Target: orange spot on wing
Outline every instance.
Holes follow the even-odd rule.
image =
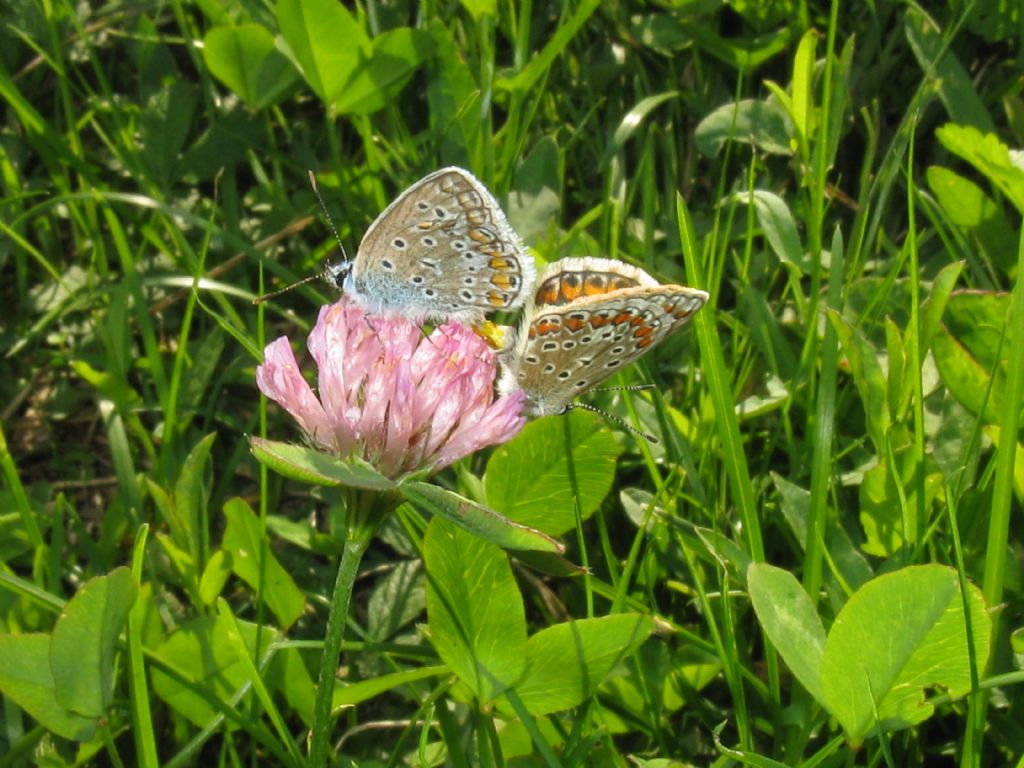
[[[535,303],[539,305],[551,305],[555,304],[558,298],[557,288],[546,286],[542,286],[537,292],[535,298]]]
[[[586,320],[582,318],[568,317],[565,321],[565,327],[569,329],[572,332],[577,332],[583,329],[586,325]]]
[[[582,292],[580,284],[570,284],[564,281],[561,285],[561,295],[565,303],[566,302],[571,302],[580,296]]]
[[[607,280],[601,275],[590,275],[585,278],[583,285],[583,293],[588,296],[608,294],[609,289]]]

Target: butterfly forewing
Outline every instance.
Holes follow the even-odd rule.
[[[347,289],[381,308],[421,317],[448,318],[480,323],[485,313],[516,308],[523,302],[534,279],[533,263],[491,193],[466,170],[452,167],[429,174],[400,195],[372,224],[360,245]]]

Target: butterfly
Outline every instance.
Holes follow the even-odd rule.
[[[528,303],[519,327],[500,356],[503,368],[498,390],[503,395],[520,389],[526,393],[526,414],[532,416],[564,413],[571,408],[575,397],[596,386],[649,351],[690,320],[709,298],[705,291],[679,285],[663,285],[639,268],[616,260],[589,257],[565,259],[551,263],[540,276],[532,300]]]
[[[405,190],[379,215],[366,232],[354,258],[327,267],[325,278],[370,312],[401,314],[419,321],[457,321],[479,326],[488,312],[513,310],[523,304],[535,277],[535,265],[492,194],[470,172],[458,167],[445,167],[426,176]]]

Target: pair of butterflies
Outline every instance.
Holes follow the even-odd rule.
[[[325,277],[369,311],[402,314],[418,321],[459,321],[479,326],[488,313],[525,307],[519,329],[508,336],[498,353],[503,371],[497,388],[501,394],[524,390],[529,416],[563,413],[571,408],[575,397],[602,382],[649,351],[691,318],[708,300],[707,292],[679,285],[662,285],[642,270],[620,261],[600,258],[568,258],[551,263],[536,280],[534,264],[491,193],[467,170],[449,166],[428,175],[400,194],[369,227],[354,258],[328,267]]]

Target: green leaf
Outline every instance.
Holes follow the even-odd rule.
[[[679,96],[679,91],[668,91],[643,98],[627,112],[620,121],[614,132],[612,137],[606,148],[602,162],[607,162],[624,147],[625,143],[629,140],[650,114],[663,103]]]
[[[198,592],[201,602],[205,605],[212,605],[221,593],[232,572],[231,555],[223,549],[216,549],[208,560],[199,582]]]
[[[489,702],[520,678],[525,667],[526,627],[523,602],[506,555],[501,549],[465,532],[441,518],[434,518],[428,527],[423,544],[423,554],[428,576],[426,599],[430,640],[441,658],[475,695],[480,703]]]
[[[791,96],[791,113],[802,152],[809,154],[810,142],[817,126],[813,89],[815,59],[815,51],[819,35],[816,29],[808,29],[801,38],[794,57],[793,76],[790,90]]]
[[[379,110],[392,103],[420,65],[434,53],[433,37],[427,32],[406,27],[388,30],[373,40],[371,54],[367,57],[360,57],[341,91],[329,104],[337,114],[351,114],[366,115]]]
[[[747,570],[747,585],[754,610],[765,633],[795,676],[813,697],[821,703],[823,698],[819,677],[820,666],[826,639],[825,632],[814,605],[798,580],[788,571],[762,563],[752,563]]]
[[[228,86],[253,109],[260,109],[275,104],[298,79],[297,73],[288,58],[276,49],[274,37],[264,26],[254,24],[235,27],[221,26],[208,31],[203,42],[203,57],[212,74]]]
[[[460,0],[461,4],[472,16],[474,21],[478,22],[482,16],[487,15],[493,17],[497,17],[497,4],[496,0]]]
[[[676,4],[677,10],[671,13],[632,17],[634,29],[638,38],[645,44],[669,54],[677,50],[696,47],[746,75],[751,75],[765,62],[783,52],[791,45],[793,34],[786,30],[773,30],[760,36],[724,37],[718,35],[704,19],[694,18],[695,10],[702,4],[698,3],[687,6]]]
[[[584,520],[591,515],[610,490],[614,478],[616,458],[622,450],[599,418],[589,412],[573,411],[565,415],[540,419],[527,425],[518,436],[495,451],[488,462],[485,483],[488,503],[511,519],[553,535],[559,535],[576,526],[575,504]]]
[[[295,766],[301,766],[304,761],[271,694],[254,662],[253,655],[254,651],[249,649],[242,635],[242,626],[232,612],[230,606],[223,598],[219,598],[217,604],[219,629],[233,647],[241,669],[246,675],[247,681],[264,711],[273,725],[279,740],[291,755]],[[258,651],[262,652],[266,648],[266,644],[258,643]]]
[[[433,39],[435,54],[428,66],[431,70],[425,81],[429,108],[428,113],[433,141],[439,148],[439,155],[470,166],[469,158],[476,156],[484,124],[479,117],[479,111],[472,109],[473,104],[479,100],[481,93],[478,85],[462,54],[460,47],[455,41],[451,30],[435,18],[428,27]]]
[[[0,691],[51,732],[63,738],[84,741],[91,739],[96,730],[97,718],[84,717],[68,710],[58,704],[55,693],[55,684],[50,664],[51,638],[45,634],[24,634],[20,635],[0,635]]]
[[[211,615],[185,622],[161,645],[153,652],[158,660],[152,667],[153,690],[170,706],[187,720],[200,728],[207,726],[248,679],[245,661],[239,658],[223,623]],[[239,621],[239,627],[250,655],[256,650],[257,625]],[[161,669],[162,665],[169,666],[199,690],[186,686]],[[263,648],[273,637],[273,629],[263,626]],[[229,723],[228,728],[237,727]]]
[[[356,457],[345,460],[312,448],[255,437],[250,437],[250,443],[253,454],[260,462],[283,475],[301,482],[329,486],[348,486],[372,490],[394,490],[398,484],[380,474],[368,463]]]
[[[370,679],[348,684],[339,682],[336,686],[332,700],[332,711],[343,706],[353,706],[377,697],[381,694],[431,678],[446,677],[450,675],[449,667],[442,665],[413,668],[389,674],[382,674]]]
[[[1004,273],[1011,273],[1015,264],[1017,236],[1001,207],[977,184],[947,168],[932,165],[926,172],[928,185],[946,216],[951,222],[976,238],[985,256]]]
[[[992,119],[984,102],[975,88],[971,76],[956,57],[955,50],[936,23],[918,8],[909,5],[904,18],[904,31],[911,49],[929,84],[934,86],[951,120],[956,123],[974,126],[985,133],[995,131]]]
[[[888,409],[886,395],[887,387],[877,352],[859,329],[835,311],[829,311],[828,316],[836,330],[846,357],[849,362],[850,370],[861,398],[866,420],[868,434],[874,444],[877,455],[882,456],[886,454],[886,436],[891,425],[891,416]]]
[[[560,185],[558,170],[559,148],[553,138],[545,137],[539,141],[517,167],[514,186],[509,195],[506,211],[511,227],[527,242],[543,238],[556,223],[561,204],[559,195]]]
[[[368,640],[381,643],[391,640],[406,626],[419,618],[425,608],[425,582],[421,560],[402,560],[375,582],[367,604],[366,623],[366,636]]]
[[[513,689],[531,715],[538,716],[575,707],[594,695],[602,682],[618,663],[635,652],[638,647],[648,639],[655,626],[651,617],[638,614],[619,614],[610,616],[561,623],[544,629],[529,638],[526,648],[526,673]]]
[[[998,369],[1000,348],[1004,341],[1003,332],[1010,305],[1011,297],[1007,294],[973,291],[951,294],[943,316],[944,322],[933,337],[931,347],[938,370],[943,382],[956,399],[974,414],[979,415],[988,423],[998,424],[1004,403],[1005,374]]]
[[[846,531],[834,518],[828,518],[825,522],[824,538],[829,556],[834,565],[834,574],[830,572],[826,577],[825,584],[837,606],[844,603],[849,589],[855,589],[874,576],[871,568]],[[777,473],[770,474],[778,494],[778,506],[793,534],[803,549],[806,545],[807,533],[807,519],[810,511],[811,497],[809,491],[790,482]],[[841,578],[841,584],[836,579]]]
[[[66,605],[54,628],[50,652],[50,666],[54,681],[56,701],[65,709],[86,717],[97,718],[104,714],[112,698],[114,683],[114,659],[117,648],[117,639],[127,620],[129,611],[137,596],[137,588],[128,568],[120,567],[108,574],[90,579]]]
[[[802,276],[811,270],[809,260],[802,247],[796,223],[785,201],[776,194],[763,190],[755,190],[752,194],[738,193],[732,197],[736,202],[746,204],[752,200],[759,223],[772,250],[781,262]]]
[[[893,449],[888,456],[865,473],[859,488],[860,519],[865,534],[861,547],[867,554],[889,557],[903,547],[907,539],[912,540],[921,533],[915,531],[911,512],[917,505],[917,491],[916,474],[929,468],[922,468],[904,427],[898,424],[893,431],[892,444],[900,446]],[[943,478],[936,472],[928,472],[924,479],[925,508],[931,505],[943,487]]]
[[[288,705],[297,712],[307,726],[312,726],[315,695],[315,685],[298,649],[286,647],[277,650],[264,676],[267,685],[282,693]]]
[[[967,161],[988,178],[1016,207],[1019,214],[1024,212],[1024,170],[1014,162],[1010,155],[1008,147],[993,133],[983,133],[974,127],[948,124],[939,128],[936,132],[936,137],[945,148]]]
[[[400,491],[407,499],[422,509],[452,522],[470,533],[505,549],[524,550],[537,550],[560,553],[565,549],[559,542],[539,531],[509,519],[489,508],[438,486],[418,481],[411,480],[401,483]]]
[[[944,384],[958,401],[973,414],[980,416],[988,423],[995,423],[999,420],[998,411],[989,394],[991,379],[990,371],[984,367],[958,339],[954,338],[945,326],[941,326],[933,341],[933,351],[937,367]]]
[[[201,563],[208,534],[205,518],[210,492],[209,484],[211,474],[209,456],[217,433],[209,433],[194,446],[183,463],[175,487],[173,501],[175,514],[182,526],[182,531],[186,540],[174,542],[180,546],[187,548],[195,563]]]
[[[267,537],[261,534],[259,518],[245,502],[238,498],[233,498],[223,505],[227,523],[222,542],[222,548],[230,554],[230,565],[234,573],[257,592],[262,587],[263,599],[277,618],[281,627],[287,630],[299,617],[305,608],[305,598],[289,574],[280,564],[272,553]]]
[[[179,179],[181,158],[194,123],[193,119],[199,105],[199,94],[196,84],[187,78],[168,78],[157,91],[150,96],[138,112],[136,125],[139,159],[160,185],[172,185]]]
[[[332,105],[340,98],[361,57],[367,57],[370,52],[370,41],[360,25],[343,5],[333,0],[278,0],[276,14],[280,30],[307,83],[326,105]]]
[[[826,640],[820,676],[824,704],[842,725],[854,747],[862,742],[878,721],[885,730],[905,729],[930,717],[934,707],[925,700],[926,688],[939,687],[954,700],[970,691],[970,668],[964,608],[956,571],[941,565],[914,566],[878,577],[857,591],[838,615]],[[969,584],[966,602],[969,606],[974,658],[977,668],[984,669],[990,653],[991,623],[980,590]]]
[[[769,154],[792,155],[793,151],[790,142],[794,129],[790,117],[776,98],[769,98],[765,101],[743,100],[735,103],[730,102],[719,107],[704,118],[698,125],[695,132],[695,138],[698,149],[707,157],[715,157],[727,142],[731,141],[750,144]]]

